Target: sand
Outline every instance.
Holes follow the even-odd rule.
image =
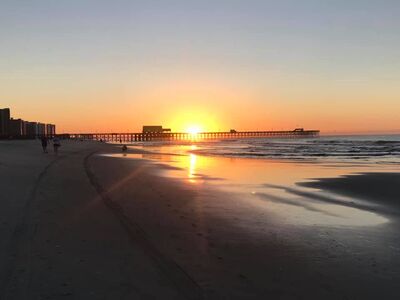
[[[334,178],[327,178],[305,183],[301,183],[298,185],[321,189],[347,196],[365,199],[373,201],[379,200],[379,203],[387,204],[391,206],[398,207],[400,206],[400,173],[366,173],[350,175]]]
[[[0,142],[0,187],[2,192],[0,212],[1,247],[0,252],[0,299],[267,299],[373,299],[378,298],[397,299],[399,295],[397,286],[400,281],[400,239],[398,234],[399,224],[396,215],[391,215],[388,223],[370,228],[307,226],[297,226],[283,222],[276,215],[254,210],[254,203],[243,201],[235,194],[186,184],[178,179],[166,178],[159,175],[160,166],[138,159],[128,160],[102,156],[99,153],[111,153],[119,150],[112,146],[91,142],[64,142],[59,156],[41,154],[39,142]],[[341,178],[347,185],[341,189],[352,190],[351,180]],[[398,195],[397,186],[385,185],[394,195]]]
[[[84,160],[91,153],[105,147],[96,143],[64,142],[59,156],[42,154],[39,142],[0,142],[1,186],[2,195],[1,200],[0,219],[2,237],[0,250],[1,278],[0,299],[164,299],[197,298],[196,291],[187,287],[183,278],[179,287],[169,276],[171,272],[163,267],[161,262],[151,255],[141,240],[135,239],[135,233],[128,232],[125,227],[106,205],[90,182],[85,169]]]

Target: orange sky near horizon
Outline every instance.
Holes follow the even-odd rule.
[[[303,127],[309,129],[319,129],[324,133],[349,133],[400,132],[400,102],[391,94],[372,93],[370,88],[367,92],[358,92],[358,88],[347,87],[340,92],[330,90],[326,86],[326,92],[313,90],[300,83],[296,85],[292,84],[290,90],[278,85],[267,86],[261,89],[242,82],[200,78],[196,81],[189,81],[182,78],[150,85],[146,84],[130,87],[126,85],[118,88],[102,86],[96,93],[88,89],[80,89],[76,92],[58,94],[57,90],[45,93],[27,92],[32,96],[20,94],[10,103],[2,103],[1,106],[10,106],[13,117],[44,122],[56,123],[58,133],[107,132],[140,132],[143,125],[162,125],[175,131],[186,131],[190,127],[199,127],[203,131],[227,131],[233,128],[237,130],[290,130],[297,127]],[[379,98],[384,96],[390,105],[379,106]],[[324,101],[319,100],[316,92],[323,94]],[[348,96],[356,100],[348,101]]]

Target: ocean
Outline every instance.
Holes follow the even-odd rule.
[[[223,140],[216,142],[199,142],[195,144],[200,148],[191,152],[201,155],[210,155],[234,157],[293,159],[312,159],[319,160],[324,159],[347,160],[369,160],[380,161],[390,163],[400,163],[400,135],[381,135],[377,136],[325,136],[317,138],[297,139],[275,139],[267,138],[251,139]]]

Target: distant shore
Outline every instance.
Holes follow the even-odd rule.
[[[294,226],[284,222],[276,215],[257,209],[257,203],[243,201],[238,194],[187,184],[178,179],[159,176],[161,166],[142,159],[128,159],[103,156],[98,154],[121,153],[120,147],[96,142],[63,141],[59,156],[41,153],[40,143],[36,141],[0,141],[0,187],[4,198],[0,205],[0,232],[3,237],[0,242],[0,298],[9,299],[201,299],[224,299],[305,298],[322,299],[353,298],[374,299],[378,297],[394,300],[398,296],[397,283],[400,279],[399,222],[395,216],[386,224],[370,228],[307,226]],[[316,188],[325,188],[333,192],[350,193],[379,194],[385,190],[389,206],[399,196],[397,186],[399,175],[393,174],[385,178],[378,174],[348,178],[333,179],[309,184]]]

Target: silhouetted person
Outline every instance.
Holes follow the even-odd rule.
[[[44,153],[48,153],[47,149],[48,143],[48,141],[46,137],[44,136],[42,137],[41,138],[41,142],[43,150]]]
[[[126,150],[128,149],[126,145],[123,145],[122,147],[122,151],[124,152],[128,151]]]
[[[54,153],[57,154],[58,154],[58,149],[61,145],[60,141],[56,136],[53,140]]]

